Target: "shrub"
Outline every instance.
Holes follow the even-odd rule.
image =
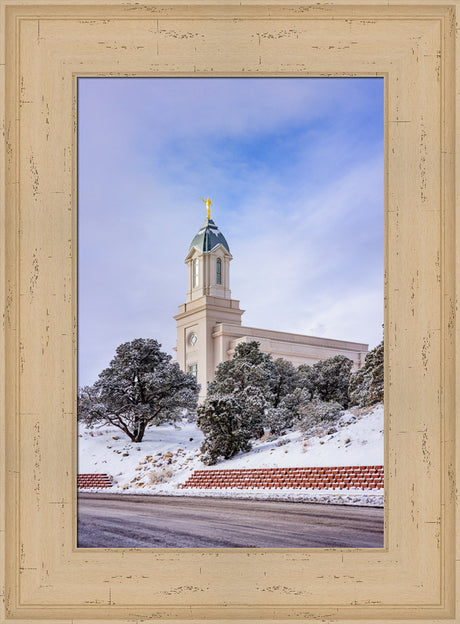
[[[213,396],[206,398],[204,403],[197,408],[197,424],[204,434],[205,438],[201,446],[202,462],[208,465],[213,465],[220,459],[229,459],[240,451],[246,452],[251,449],[250,439],[252,434],[252,427],[244,417],[244,411],[235,395]]]
[[[147,476],[150,484],[156,484],[163,483],[167,481],[172,477],[174,473],[173,469],[169,468],[161,468],[163,469],[152,470],[148,472]]]
[[[350,405],[355,405],[361,407],[367,407],[384,400],[384,346],[383,341],[366,355],[364,366],[350,377],[349,392]]]
[[[350,359],[342,355],[338,355],[318,362],[311,366],[305,365],[299,366],[300,386],[309,394],[311,399],[315,398],[325,402],[337,402],[344,408],[348,407],[349,400],[348,391],[353,363]]]
[[[343,408],[338,402],[325,402],[318,399],[315,399],[301,406],[297,428],[307,434],[314,435],[328,426],[335,423],[339,420],[341,412]]]

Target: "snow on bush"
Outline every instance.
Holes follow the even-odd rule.
[[[338,421],[343,410],[341,405],[336,402],[326,402],[318,399],[316,399],[304,404],[300,409],[300,415],[296,427],[306,434],[310,436],[317,434],[334,424]]]
[[[350,405],[356,405],[360,407],[370,406],[383,401],[384,397],[384,345],[383,340],[379,345],[369,352],[366,356],[364,366],[351,376],[349,388]]]
[[[147,473],[147,478],[149,483],[155,485],[155,484],[164,483],[170,480],[174,473],[173,468],[163,468],[161,469],[152,470]]]

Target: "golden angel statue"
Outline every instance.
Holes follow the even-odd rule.
[[[212,203],[209,197],[206,201],[204,198],[199,198],[205,203],[207,210],[207,219],[210,219],[210,210],[212,206]]]

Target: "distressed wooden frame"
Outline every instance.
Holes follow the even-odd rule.
[[[456,274],[459,227],[456,217],[455,112],[459,112],[457,0],[431,3],[335,0],[308,5],[297,0],[189,1],[135,3],[97,0],[91,4],[33,0],[0,0],[2,45],[0,67],[2,84],[5,88],[1,183],[3,328],[1,336],[2,398],[1,471],[2,487],[1,566],[4,622],[72,622],[211,621],[374,620],[457,622],[459,545],[456,541],[456,428],[456,391],[455,362],[459,352],[456,330]],[[385,333],[386,355],[386,464],[385,549],[178,549],[75,549],[76,497],[76,272],[75,241],[76,227],[75,88],[78,75],[249,75],[384,76],[386,87]]]

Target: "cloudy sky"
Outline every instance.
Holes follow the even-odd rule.
[[[174,315],[185,300],[187,277],[184,261],[190,242],[207,215],[200,197],[210,197],[213,203],[212,217],[227,239],[233,258],[230,272],[232,297],[240,300],[244,325],[369,343],[371,348],[381,341],[383,317],[383,79],[206,78],[79,78],[79,247],[79,385],[93,383],[120,343],[139,337],[155,337],[172,356],[176,337]]]

